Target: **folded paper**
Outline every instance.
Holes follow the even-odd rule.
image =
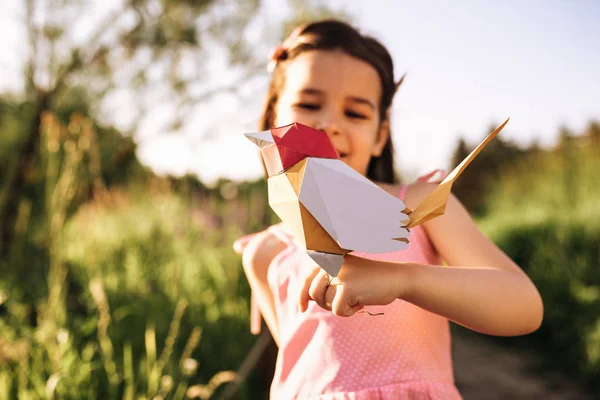
[[[409,246],[409,229],[443,214],[453,183],[475,157],[507,124],[508,119],[488,135],[481,144],[454,169],[435,190],[411,212],[402,200],[388,193],[340,160],[326,133],[297,123],[261,132],[244,134],[259,147],[268,175],[268,194],[270,206],[302,244],[310,257],[331,276],[337,276],[343,264],[343,256],[352,251],[372,253],[382,253],[403,250]]]

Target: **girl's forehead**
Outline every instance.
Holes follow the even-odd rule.
[[[318,50],[301,53],[287,64],[285,74],[285,85],[284,92],[291,94],[303,91],[308,88],[319,90],[330,96],[349,96],[354,97],[358,96],[370,98],[377,105],[381,94],[381,82],[378,74],[374,67],[364,61],[349,55],[341,51],[322,51]]]

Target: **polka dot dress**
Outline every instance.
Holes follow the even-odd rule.
[[[271,399],[341,400],[400,399],[462,399],[454,384],[451,360],[449,324],[447,320],[404,301],[397,300],[386,306],[368,306],[366,310],[385,315],[373,316],[361,312],[349,318],[337,317],[312,302],[305,313],[298,312],[296,302],[300,280],[313,261],[295,244],[291,235],[280,224],[269,229],[288,244],[288,248],[278,255],[269,269],[269,285],[274,294],[279,327],[280,345],[275,374],[271,389]],[[411,229],[411,244],[407,250],[376,255],[361,253],[353,254],[370,259],[389,261],[408,261],[439,265],[441,261],[421,226]],[[399,196],[404,196],[405,187]]]

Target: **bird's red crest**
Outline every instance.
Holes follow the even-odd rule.
[[[262,148],[261,151],[269,176],[275,175],[287,169],[307,157],[327,158],[336,159],[339,157],[329,138],[325,132],[297,123],[295,123],[281,127],[269,129],[274,139],[274,145]]]

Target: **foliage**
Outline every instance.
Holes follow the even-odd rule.
[[[225,371],[237,368],[254,340],[248,332],[249,291],[238,257],[232,252],[231,243],[245,224],[256,226],[263,224],[265,203],[256,203],[253,209],[245,209],[233,201],[238,187],[225,183],[218,189],[206,189],[190,177],[180,181],[158,178],[136,168],[124,169],[138,184],[108,188],[105,184],[100,163],[102,150],[92,122],[75,113],[66,126],[55,115],[47,114],[42,121],[41,171],[45,172],[42,186],[38,188],[37,219],[33,219],[32,204],[27,202],[17,219],[19,236],[7,259],[0,260],[0,313],[3,317],[0,338],[0,389],[7,397],[30,398],[46,397],[75,398],[99,396],[103,398],[128,398],[157,395],[170,398],[208,398],[219,385],[236,378],[235,374]],[[256,196],[250,189],[244,198],[251,205]],[[247,184],[240,187],[259,188],[256,184]]]
[[[0,207],[0,256],[6,256],[15,238],[14,228],[18,210],[29,185],[27,179],[31,172],[39,169],[40,126],[43,115],[50,111],[61,117],[61,110],[65,111],[68,118],[75,111],[88,115],[112,98],[111,93],[130,89],[129,93],[140,96],[134,104],[141,105],[141,110],[129,110],[137,115],[138,123],[147,105],[147,91],[156,93],[160,90],[182,102],[193,102],[188,88],[199,81],[206,84],[204,70],[199,67],[195,68],[200,75],[182,77],[181,64],[185,59],[206,58],[205,47],[209,41],[215,47],[227,50],[226,59],[232,66],[243,65],[245,58],[238,55],[248,52],[243,33],[258,6],[255,1],[237,2],[236,6],[212,0],[193,2],[179,1],[163,2],[150,0],[124,1],[90,14],[90,4],[83,2],[66,2],[50,0],[28,0],[24,5],[24,32],[28,33],[23,43],[29,47],[28,59],[24,68],[24,92],[21,99],[32,105],[18,130],[18,141],[15,156],[17,163],[4,177]],[[86,22],[88,35],[82,34],[72,22],[74,15],[77,22]],[[204,88],[201,98],[220,92],[222,88]],[[154,82],[147,75],[148,71],[154,71]]]
[[[485,156],[480,156],[474,159],[458,180],[453,185],[453,192],[457,197],[473,215],[480,216],[485,214],[489,211],[483,195],[491,189],[502,173],[503,168],[513,163],[526,153],[513,144],[505,140],[499,135],[485,147]],[[452,169],[456,166],[473,151],[474,147],[470,148],[463,139],[460,139],[453,153],[451,161]],[[492,131],[496,126],[492,126],[488,133]]]
[[[76,112],[94,119],[115,122],[115,114],[121,115],[122,123],[130,134],[137,133],[142,123],[159,108],[168,121],[162,126],[156,126],[152,135],[143,135],[146,141],[158,134],[179,131],[198,110],[197,106],[220,94],[235,93],[261,76],[268,48],[277,42],[280,31],[271,32],[273,25],[282,25],[283,21],[276,19],[268,20],[260,10],[260,2],[255,0],[235,1],[195,1],[123,0],[106,5],[101,2],[68,2],[52,0],[27,0],[23,6],[23,30],[27,36],[21,41],[27,48],[27,59],[24,66],[24,90],[18,100],[32,105],[19,121],[15,142],[15,163],[2,178],[4,182],[0,204],[0,256],[6,256],[15,238],[14,228],[19,207],[28,191],[28,174],[39,169],[40,124],[43,115],[49,111],[63,120]],[[135,149],[131,146],[123,152],[129,158]],[[318,7],[319,14],[325,15],[327,7]],[[117,108],[125,102],[127,109],[125,113]],[[295,19],[293,9],[291,15],[283,18]],[[310,14],[304,9],[304,19]]]
[[[600,370],[600,255],[600,213],[597,207],[600,191],[598,172],[600,168],[600,147],[592,141],[594,125],[592,122],[587,133],[577,139],[568,139],[553,151],[545,152],[535,151],[523,157],[519,162],[504,167],[501,175],[485,198],[489,213],[479,221],[480,226],[506,253],[526,271],[539,289],[545,304],[544,322],[539,331],[520,339],[501,340],[505,343],[522,343],[536,348],[544,357],[546,364],[573,375],[600,390],[597,380]]]
[[[40,133],[42,141],[35,153],[39,161],[29,166],[23,180],[23,195],[18,197],[18,208],[12,219],[15,223],[14,227],[4,226],[14,239],[11,248],[4,247],[6,262],[19,267],[10,269],[10,278],[15,280],[28,279],[32,285],[32,289],[28,294],[35,298],[43,294],[39,291],[45,284],[51,240],[62,225],[79,207],[107,188],[119,184],[123,185],[128,179],[142,186],[152,175],[139,162],[135,154],[136,147],[132,140],[122,135],[114,129],[103,127],[76,112],[69,115],[61,111],[63,117],[46,112],[42,117]],[[0,186],[3,190],[0,194],[0,203],[6,203],[10,194],[10,175],[18,171],[20,132],[17,118],[34,107],[28,103],[19,105],[9,102],[0,102],[0,127],[8,134],[0,139],[0,161],[4,167],[0,171]],[[21,263],[26,255],[31,262]],[[11,114],[11,109],[17,112]]]

